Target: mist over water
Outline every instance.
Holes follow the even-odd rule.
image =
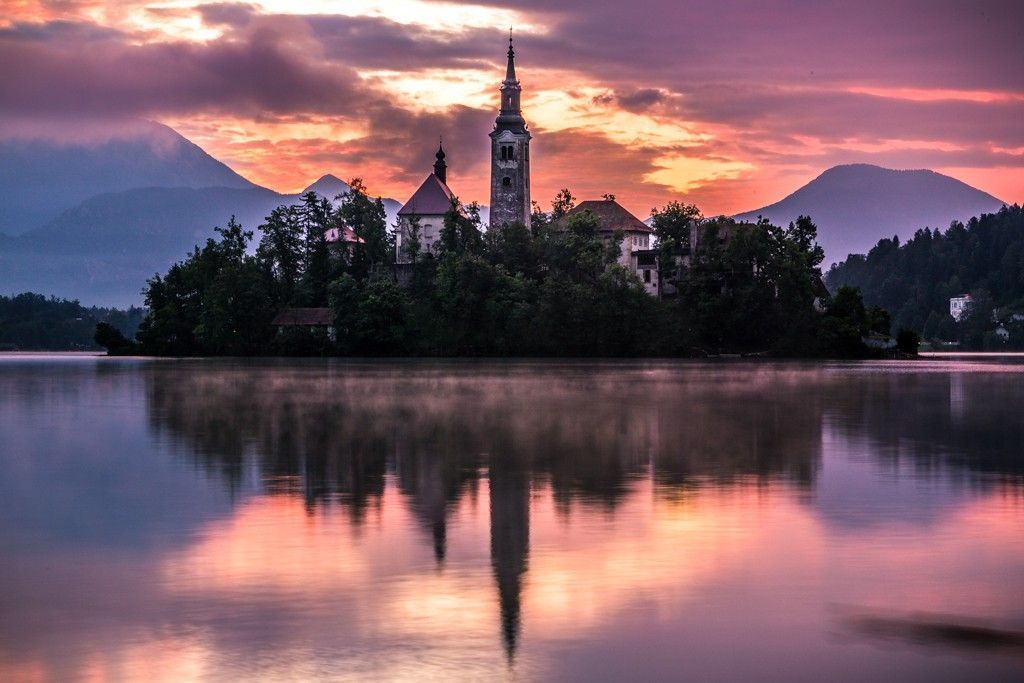
[[[1024,673],[1024,359],[939,359],[909,363],[493,362],[185,361],[0,356],[0,680],[409,678],[870,680],[875,679],[1004,680]]]

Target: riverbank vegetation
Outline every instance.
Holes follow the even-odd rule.
[[[567,189],[559,194],[549,212],[535,211],[530,229],[517,224],[498,231],[483,231],[476,207],[451,208],[434,250],[424,250],[415,232],[403,246],[410,263],[395,269],[394,245],[380,200],[371,199],[358,179],[338,207],[310,192],[298,205],[276,209],[255,234],[233,221],[164,274],[151,278],[145,291],[148,314],[138,330],[138,352],[159,355],[546,356],[677,356],[737,353],[812,356],[862,356],[870,353],[860,340],[872,330],[888,334],[888,318],[866,312],[857,291],[845,290],[816,310],[822,257],[813,223],[805,217],[784,228],[764,223],[742,226],[724,218],[704,219],[696,208],[674,202],[654,213],[654,228],[678,295],[664,301],[648,295],[636,275],[618,264],[619,243],[602,239],[596,217],[587,211],[565,216],[575,201]],[[331,308],[330,327],[272,326],[279,310],[297,307]],[[675,266],[675,255],[688,251],[692,226],[698,226],[702,237],[688,264]],[[332,228],[351,238],[329,243],[324,235]]]
[[[966,223],[954,222],[946,231],[922,229],[903,245],[897,237],[882,240],[866,255],[852,255],[829,270],[826,281],[830,287],[849,286],[859,288],[866,303],[893,311],[894,325],[915,331],[938,346],[952,342],[965,349],[980,350],[1024,349],[1024,208],[1015,205],[970,220]],[[950,316],[950,298],[970,295],[967,313],[959,321]]]
[[[47,351],[88,350],[98,350],[102,347],[93,339],[98,324],[103,324],[115,329],[124,336],[133,337],[145,313],[143,309],[135,307],[124,310],[82,306],[78,301],[46,296],[35,293],[28,292],[10,296],[0,296],[0,350]]]

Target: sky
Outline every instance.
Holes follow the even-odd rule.
[[[46,122],[47,135],[60,138],[142,117],[169,125],[254,182],[285,192],[301,190],[325,173],[362,178],[371,192],[404,201],[430,171],[439,135],[448,153],[449,183],[462,200],[488,203],[488,134],[496,114],[509,27],[514,31],[524,113],[534,135],[531,152],[534,200],[545,206],[561,186],[585,200],[610,192],[641,218],[672,199],[696,203],[707,216],[753,209],[777,200],[835,164],[863,162],[894,168],[928,168],[947,173],[1010,202],[1024,202],[1024,3],[1019,0],[813,0],[636,0],[632,2],[596,0],[472,0],[253,0],[249,2],[198,2],[194,0],[0,0],[0,133],[24,129],[24,122]]]

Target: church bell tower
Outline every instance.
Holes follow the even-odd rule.
[[[501,105],[494,129],[489,135],[491,139],[491,172],[490,229],[497,229],[516,222],[530,228],[531,207],[530,188],[530,164],[529,145],[531,137],[522,114],[520,102],[521,86],[516,77],[514,59],[515,55],[510,31],[506,75],[501,87]]]

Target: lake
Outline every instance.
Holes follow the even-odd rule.
[[[937,358],[911,362],[410,362],[147,360],[76,356],[0,355],[0,679],[7,681],[316,679],[719,680],[1011,680],[1024,674],[1024,358]]]

